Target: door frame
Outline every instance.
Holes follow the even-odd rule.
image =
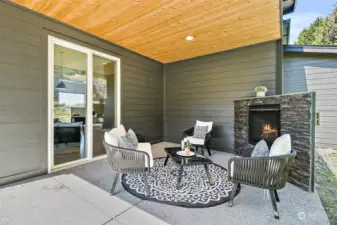
[[[83,46],[48,35],[48,174],[54,170],[57,170],[88,161],[93,160],[93,133],[92,129],[93,125],[92,111],[93,105],[92,106],[93,95],[93,55],[101,57],[115,62],[116,86],[116,95],[115,100],[116,104],[115,115],[115,125],[117,126],[121,124],[121,79],[120,58],[91,49]],[[59,45],[86,54],[87,58],[87,97],[86,102],[87,106],[86,115],[87,113],[86,122],[86,145],[87,157],[82,159],[54,166],[54,133],[53,118],[54,96],[54,45]]]

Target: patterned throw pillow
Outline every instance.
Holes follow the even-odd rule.
[[[137,148],[133,145],[132,141],[125,136],[121,136],[118,140],[119,147],[124,148],[131,149],[135,149]]]
[[[256,144],[252,153],[251,152],[251,157],[264,157],[269,156],[269,149],[267,143],[264,141],[266,140],[262,140],[260,141]]]
[[[138,144],[138,140],[136,135],[134,131],[131,129],[129,129],[125,136],[127,138],[131,141],[134,146],[134,148],[137,148]]]
[[[195,126],[194,128],[194,132],[193,137],[196,138],[201,139],[205,139],[206,133],[207,135],[208,127],[209,126]]]

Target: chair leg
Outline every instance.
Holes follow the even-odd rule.
[[[277,190],[274,190],[275,197],[277,202],[280,202],[279,196],[278,195]]]
[[[231,195],[230,193],[230,198],[228,204],[229,207],[232,207],[233,205],[233,200],[236,193],[237,189],[239,185],[238,183],[234,183],[234,185]]]
[[[201,147],[201,152],[203,156],[204,154],[204,147]]]
[[[144,172],[143,177],[145,188],[145,195],[148,196],[149,194],[149,190],[147,178],[145,173]]]
[[[210,149],[207,145],[206,147],[208,151],[209,156],[212,156]]]
[[[114,191],[119,177],[119,173],[115,173],[117,174],[115,175],[113,183],[111,189],[110,195],[114,195]]]
[[[274,190],[269,190],[270,192],[271,199],[273,207],[274,218],[275,217],[277,219],[279,219],[279,215],[277,207],[276,199]]]
[[[198,150],[198,146],[197,145],[195,151],[197,154]]]

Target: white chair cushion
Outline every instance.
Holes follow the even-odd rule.
[[[184,142],[186,142],[188,139],[189,141],[192,145],[204,145],[204,141],[206,140],[203,139],[195,138],[191,136],[187,136],[189,137],[184,138]]]
[[[208,126],[208,131],[206,132],[210,132],[212,130],[213,122],[205,122],[197,120],[196,122],[196,126]]]
[[[270,149],[269,156],[278,156],[283,155],[290,154],[291,150],[291,138],[289,134],[285,134],[275,140]]]
[[[113,128],[111,131],[107,132],[105,132],[104,137],[105,142],[110,145],[114,146],[118,146],[118,141],[119,137],[118,136],[114,130]]]
[[[153,163],[153,159],[151,147],[150,143],[138,143],[137,150],[145,152],[149,154],[150,162],[150,167],[152,167],[154,162]],[[146,156],[145,161],[145,166],[148,167],[148,160]]]
[[[124,126],[123,125],[119,125],[118,127],[113,129],[114,131],[118,136],[119,139],[121,136],[125,136],[126,135],[126,131]]]

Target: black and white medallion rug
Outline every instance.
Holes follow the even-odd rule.
[[[165,158],[160,158],[158,159],[154,159],[154,165],[151,172],[147,177],[149,188],[149,196],[145,196],[145,186],[143,180],[143,176],[140,174],[123,174],[122,179],[122,186],[131,194],[142,199],[154,201],[177,206],[195,208],[202,208],[215,206],[227,202],[234,186],[234,183],[228,181],[227,170],[221,166],[216,164],[208,165],[212,180],[214,184],[210,185],[208,181],[204,166],[185,166],[181,182],[180,189],[176,189],[179,167],[169,158],[167,165],[163,167]],[[239,191],[238,189],[236,195]]]

